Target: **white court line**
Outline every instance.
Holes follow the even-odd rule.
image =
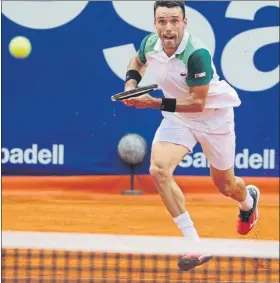
[[[185,238],[181,237],[145,236],[116,235],[100,234],[59,233],[45,232],[2,231],[2,248],[37,249],[66,250],[73,251],[103,252],[120,253],[154,254],[165,255],[181,255],[189,252],[211,254],[215,256],[233,256],[255,258],[264,258],[279,259],[279,241],[273,241],[249,240],[202,238],[200,242],[189,241]]]
[[[242,281],[212,281],[214,279],[210,278],[208,279],[190,278],[191,280],[195,279],[200,280],[196,282],[199,283],[204,283],[202,282],[209,283],[211,279],[211,282],[212,283],[245,283]],[[35,282],[33,278],[27,277],[2,277],[2,279],[9,280],[15,280],[13,279],[21,280],[25,280],[32,279],[32,283]],[[88,282],[90,280],[110,280],[113,278],[82,278],[84,279],[79,279],[79,283],[84,281]],[[44,282],[50,281],[54,282],[65,282],[66,279],[48,278],[49,279],[44,279]],[[181,280],[168,280],[168,282],[173,283],[187,283],[186,280],[188,279],[183,279]],[[136,283],[137,282],[154,282],[155,279],[137,279]],[[267,281],[257,281],[259,282],[253,281],[246,281],[246,283],[267,283]],[[117,280],[120,282],[132,282],[127,279],[114,279],[112,280]],[[157,279],[156,283],[165,282],[166,282],[166,279]],[[43,279],[44,278],[36,278],[35,280],[39,281]],[[269,283],[278,283],[278,281],[272,281]],[[71,279],[67,279],[67,283],[72,281]],[[76,282],[77,280],[72,280],[74,281]]]

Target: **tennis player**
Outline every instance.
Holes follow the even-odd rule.
[[[234,108],[239,106],[241,102],[235,90],[225,81],[220,81],[208,49],[200,40],[186,31],[187,22],[185,11],[184,1],[156,1],[154,5],[154,23],[157,32],[149,34],[143,39],[139,51],[130,61],[126,77],[125,90],[130,90],[136,88],[144,74],[147,66],[153,71],[157,83],[164,93],[164,99],[155,98],[147,94],[134,98],[124,100],[125,105],[140,108],[152,108],[162,111],[163,119],[155,134],[152,147],[150,173],[154,180],[163,202],[184,236],[191,240],[199,241],[199,237],[189,213],[186,211],[184,194],[174,180],[173,175],[174,170],[185,155],[191,152],[196,144],[200,143],[205,154],[209,160],[212,179],[215,185],[224,196],[229,197],[236,201],[239,207],[237,230],[239,234],[246,235],[254,226],[258,219],[258,203],[260,192],[256,186],[245,184],[244,180],[236,176],[234,171],[235,149]],[[197,254],[199,255],[187,254],[182,258],[178,264],[181,269],[186,271],[204,263],[211,259],[211,255]]]

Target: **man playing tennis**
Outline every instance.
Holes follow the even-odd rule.
[[[130,61],[126,77],[125,90],[130,90],[136,88],[145,72],[147,65],[152,69],[157,83],[164,93],[165,98],[161,99],[152,97],[148,94],[124,100],[125,105],[140,108],[151,108],[161,110],[163,115],[163,119],[155,135],[152,148],[150,173],[154,180],[163,202],[184,236],[191,240],[199,240],[198,234],[188,213],[185,208],[185,197],[173,178],[173,172],[185,155],[191,152],[195,145],[199,142],[210,163],[210,171],[214,183],[222,194],[238,202],[240,212],[238,217],[237,230],[239,234],[246,235],[251,230],[258,220],[258,202],[260,195],[258,188],[252,185],[245,186],[245,182],[234,174],[235,144],[234,115],[233,107],[239,106],[241,102],[235,90],[226,81],[219,81],[211,56],[206,46],[198,39],[186,32],[187,20],[185,16],[185,10],[184,1],[156,1],[154,5],[154,22],[157,33],[150,34],[143,39],[139,51]],[[200,254],[196,255],[187,254],[180,261],[178,265],[183,270],[189,270],[210,260],[212,256]]]

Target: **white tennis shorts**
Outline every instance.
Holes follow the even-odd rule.
[[[186,147],[192,152],[196,144],[200,143],[204,153],[213,167],[219,170],[228,170],[234,165],[235,155],[235,146],[234,115],[233,108],[227,108],[225,109],[213,109],[211,114],[208,110],[207,119],[201,120],[185,119],[183,120],[171,115],[165,115],[160,125],[155,134],[153,142],[154,143],[163,141],[181,145]]]

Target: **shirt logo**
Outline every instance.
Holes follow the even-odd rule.
[[[181,72],[180,75],[181,76],[186,76],[186,73],[185,72]]]
[[[206,72],[201,72],[203,73],[199,73],[195,74],[195,78],[201,78],[206,76]]]

